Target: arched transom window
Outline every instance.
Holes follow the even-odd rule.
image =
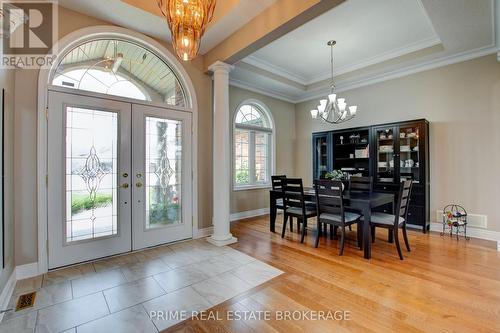
[[[272,172],[273,154],[273,124],[270,115],[262,103],[258,103],[251,102],[240,105],[236,112],[234,119],[234,137],[233,141],[234,153],[233,157],[234,173],[233,181],[235,189],[242,189],[252,187],[269,186]]]
[[[133,42],[116,39],[98,39],[89,41],[77,46],[71,50],[63,57],[58,66],[52,81],[53,85],[94,92],[148,101],[159,102],[180,107],[186,107],[187,103],[183,87],[178,78],[170,66],[153,52]]]

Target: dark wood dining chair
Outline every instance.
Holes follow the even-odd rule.
[[[274,191],[278,191],[282,192],[283,180],[284,179],[286,179],[286,175],[273,175],[272,177],[271,175],[271,180],[272,190]],[[284,211],[285,207],[283,198],[280,198],[276,199],[276,208]],[[291,223],[290,226],[290,231],[293,232],[293,223]]]
[[[345,211],[344,209],[342,189],[342,182],[338,181],[322,180],[314,180],[317,209],[317,222],[318,232],[316,236],[315,247],[319,246],[320,229],[322,224],[328,224],[331,226],[341,228],[341,235],[339,255],[343,255],[346,235],[346,227],[358,222],[357,235],[358,246],[361,246],[360,232],[361,232],[360,223],[361,215],[353,212]]]
[[[307,205],[304,199],[304,192],[302,179],[288,178],[282,179],[282,188],[283,192],[285,209],[284,210],[284,219],[281,238],[284,238],[286,230],[286,226],[288,218],[297,218],[298,225],[302,224],[301,237],[301,243],[303,243],[307,226],[307,219],[316,216],[316,208],[313,208]]]
[[[390,214],[378,212],[372,212],[370,224],[372,229],[372,235],[374,235],[377,227],[389,229],[392,233],[400,259],[403,260],[403,256],[399,241],[399,229],[402,229],[403,236],[407,251],[411,251],[407,235],[406,224],[410,199],[413,183],[410,179],[401,183],[396,207],[395,214]]]
[[[362,177],[354,176],[349,179],[349,191],[352,192],[372,193],[373,191],[373,177]]]

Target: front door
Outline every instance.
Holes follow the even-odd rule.
[[[139,105],[133,105],[132,111],[133,117],[133,189],[132,193],[133,205],[133,246],[134,250],[192,237],[192,214],[191,203],[192,189],[191,148],[191,113]]]
[[[113,255],[147,247],[192,237],[191,196],[191,113],[141,106],[124,102],[51,91],[49,95],[48,125],[48,231],[49,269]]]

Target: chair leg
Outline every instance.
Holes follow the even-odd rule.
[[[345,227],[344,225],[341,229],[341,239],[340,244],[339,255],[342,256],[344,252],[345,235],[346,231],[345,232]]]
[[[307,222],[306,222],[307,220],[305,219],[303,220],[302,221],[302,228],[301,243],[305,242],[304,241],[306,230],[306,226]]]
[[[359,221],[357,223],[357,242],[358,246],[362,251],[362,243],[363,245],[362,238],[362,223],[363,222]]]
[[[317,230],[315,242],[315,248],[318,248],[319,244],[320,233],[321,229],[321,224],[323,224],[318,221],[317,224]]]
[[[284,238],[286,230],[286,226],[288,218],[288,217],[285,213],[284,218],[283,224],[281,237]]]
[[[371,229],[371,233],[372,243],[375,243],[376,229],[376,227],[372,226]]]
[[[394,229],[393,230],[394,238],[396,246],[400,259],[402,260],[404,259],[403,256],[399,241],[399,230],[400,229],[396,228]]]
[[[325,222],[323,225],[324,234],[327,235],[327,225]]]
[[[338,227],[336,226],[334,226],[333,239],[336,240],[337,240],[338,236],[337,238],[337,233]]]
[[[300,233],[301,231],[300,225],[300,221],[297,217],[296,225],[297,223],[297,232]]]
[[[403,225],[402,232],[403,230],[403,236],[407,251],[410,252],[411,252],[410,246],[409,243],[407,234],[406,225]]]
[[[334,226],[332,225],[330,225],[330,240],[333,240],[334,234]]]
[[[388,229],[388,241],[389,243],[393,243],[394,241],[393,237],[393,233],[391,229]]]
[[[290,217],[290,227],[289,225],[290,232],[294,233],[293,232],[293,226],[292,217]]]
[[[351,230],[352,232],[352,228],[351,225],[348,226],[350,232]]]

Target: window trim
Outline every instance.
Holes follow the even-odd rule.
[[[233,191],[241,191],[259,189],[267,189],[272,187],[271,182],[271,176],[275,173],[276,157],[276,130],[274,118],[269,108],[262,102],[256,99],[247,99],[239,103],[233,113],[231,138],[232,152],[231,164],[232,174],[232,185]],[[248,130],[253,139],[255,136],[255,132],[267,133],[271,136],[270,140],[269,159],[268,161],[269,165],[268,167],[270,172],[268,182],[262,183],[237,184],[235,178],[236,173],[235,166],[236,151],[235,148],[236,147],[234,138],[236,129]],[[270,128],[248,125],[236,124],[236,116],[243,105],[251,105],[259,109],[268,119],[270,124]],[[255,164],[250,161],[255,160],[255,156],[249,155],[249,164]]]

